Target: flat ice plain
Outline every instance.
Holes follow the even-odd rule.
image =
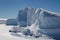
[[[46,38],[43,34],[43,37],[35,38],[31,37],[27,37],[19,36],[16,34],[15,37],[12,33],[12,36],[9,32],[9,28],[10,30],[11,26],[7,26],[4,24],[0,24],[0,40],[54,40],[54,39],[47,37]]]

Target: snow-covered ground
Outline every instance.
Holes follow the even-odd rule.
[[[47,35],[42,35],[44,36],[38,38],[28,37],[23,36],[25,37],[21,36],[20,36],[17,34],[10,34],[9,32],[9,28],[10,30],[11,26],[7,26],[4,24],[0,24],[0,40],[54,40],[51,38],[45,36]]]

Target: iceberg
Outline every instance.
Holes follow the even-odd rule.
[[[55,13],[41,8],[33,8],[29,7],[22,10],[19,10],[18,17],[17,18],[19,27],[17,28],[21,28],[17,30],[19,30],[25,35],[30,35],[31,37],[31,35],[35,37],[39,37],[44,35],[41,34],[45,34],[55,39],[60,39],[60,30],[59,32],[60,28],[60,14],[59,13]]]
[[[6,21],[6,25],[17,26],[18,24],[18,23],[17,19],[7,19]]]

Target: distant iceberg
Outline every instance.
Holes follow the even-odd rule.
[[[6,24],[6,20],[8,19],[2,18],[0,18],[0,24]]]

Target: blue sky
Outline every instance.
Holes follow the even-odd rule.
[[[25,8],[25,7],[29,7],[30,6],[36,8],[43,8],[51,11],[60,13],[60,0],[0,0],[0,18],[16,18],[18,14],[18,11]]]

